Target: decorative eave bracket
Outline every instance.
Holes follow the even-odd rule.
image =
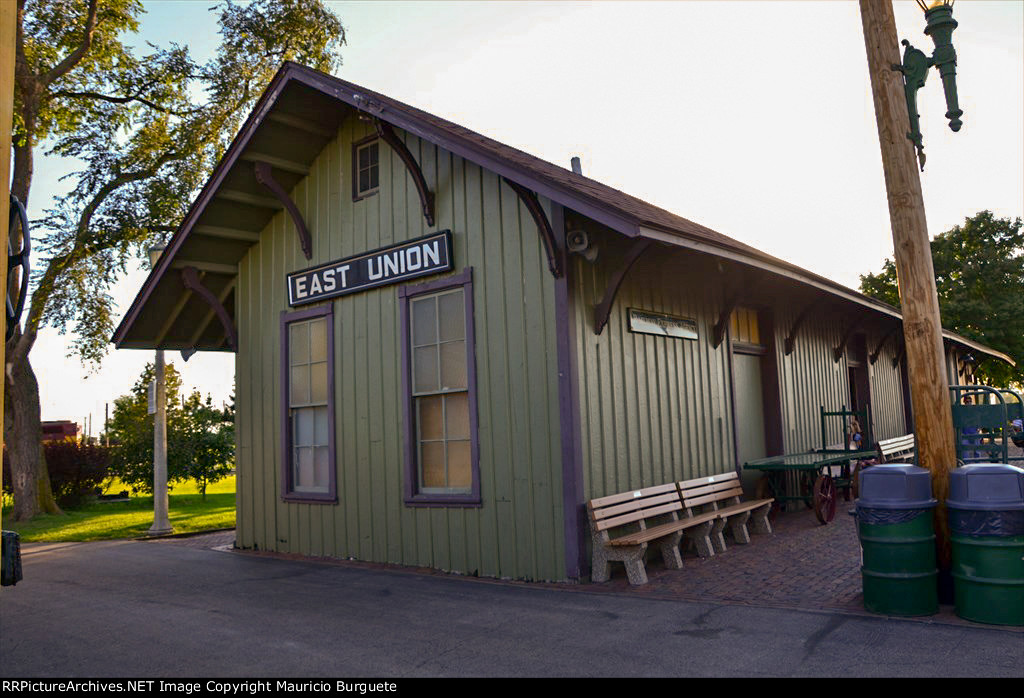
[[[187,266],[181,270],[181,277],[185,288],[199,295],[212,309],[216,314],[224,328],[227,340],[232,351],[238,351],[238,340],[236,328],[222,302],[207,288],[200,281],[196,267]]]
[[[723,307],[718,320],[714,326],[712,344],[713,348],[717,348],[724,340],[727,327],[732,314],[739,302],[739,292],[735,291],[729,298]]]
[[[842,357],[846,346],[850,339],[863,322],[863,317],[859,317],[854,319],[847,329],[838,346],[833,348],[833,357],[834,363],[838,363]]]
[[[896,368],[904,358],[906,345],[905,346],[905,341],[901,341],[899,348],[896,355],[892,360],[892,364],[893,368]]]
[[[869,354],[869,364],[874,365],[878,359],[883,348],[891,337],[896,334],[900,327],[900,325],[894,325],[892,329],[883,337],[874,351]]]
[[[435,222],[434,207],[434,195],[427,187],[421,168],[405,144],[394,131],[389,123],[373,117],[372,122],[379,137],[389,145],[404,163],[409,174],[413,180],[420,198],[423,213],[428,226],[434,226]]]
[[[520,200],[527,208],[533,218],[543,242],[548,259],[549,269],[555,278],[561,278],[562,273],[561,261],[557,251],[553,231],[549,221],[534,192],[507,178],[502,179],[515,191]]]
[[[621,265],[613,274],[609,280],[602,300],[595,310],[595,321],[594,334],[599,336],[609,319],[612,306],[616,295],[627,273],[643,253],[654,243],[650,240],[641,238],[634,242],[625,256]]]
[[[271,165],[266,162],[260,161],[254,163],[255,176],[258,181],[273,193],[276,198],[282,203],[292,219],[299,237],[302,250],[307,260],[312,259],[312,243],[309,231],[301,214],[290,196],[272,176]]]
[[[794,322],[784,342],[784,351],[787,356],[793,352],[795,347],[795,338],[802,325],[817,306],[821,303],[821,299],[817,299],[808,304],[800,313]]]

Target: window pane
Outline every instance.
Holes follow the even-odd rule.
[[[379,187],[378,168],[374,165],[369,171],[369,189],[375,189]]]
[[[414,349],[414,392],[434,391],[438,389],[437,346],[428,346]]]
[[[419,414],[419,440],[442,440],[444,437],[442,429],[442,396],[417,399]]]
[[[370,162],[370,151],[368,147],[362,147],[358,149],[358,155],[359,169],[364,170],[369,166]]]
[[[438,298],[440,321],[440,342],[465,338],[465,318],[463,304],[463,295],[460,291],[443,295]]]
[[[467,393],[445,395],[445,439],[470,439],[469,402]]]
[[[448,479],[447,486],[452,489],[470,490],[472,485],[471,452],[469,441],[455,441],[447,443],[448,465]]]
[[[309,333],[308,323],[294,323],[290,325],[290,336],[289,359],[291,365],[304,364],[309,362],[309,347],[308,345]]]
[[[464,341],[457,341],[440,345],[441,351],[441,389],[467,389],[466,353]]]
[[[414,346],[436,343],[437,339],[436,326],[436,300],[433,297],[412,302],[413,340]]]
[[[328,381],[327,374],[327,362],[311,364],[310,369],[310,402],[314,404],[325,404],[327,401]]]
[[[375,142],[367,146],[368,160],[368,164],[372,166],[377,164],[378,160],[379,150],[379,144]]]
[[[359,174],[359,179],[358,192],[366,192],[369,188],[369,176],[368,171],[362,170]]]
[[[290,371],[290,405],[304,405],[309,403],[310,394],[309,387],[309,367],[305,365],[300,366],[293,366]]]
[[[294,446],[308,446],[312,445],[314,436],[313,411],[308,408],[298,409],[293,411],[293,431],[292,438]]]
[[[329,449],[326,447],[318,447],[314,449],[314,484],[317,489],[325,490],[329,489]]]
[[[422,486],[426,488],[442,488],[446,486],[445,477],[445,468],[444,445],[440,443],[423,443],[420,450],[421,454]]]
[[[314,423],[313,443],[318,446],[326,446],[329,444],[328,421],[328,407],[318,407],[313,409],[314,415],[313,419]]]
[[[297,490],[308,490],[312,488],[314,484],[313,459],[312,448],[306,447],[295,448],[296,454],[296,471],[294,481],[294,488]]]
[[[311,322],[309,326],[310,334],[310,361],[314,362],[327,360],[327,342],[326,329],[327,323],[325,318],[321,318]]]

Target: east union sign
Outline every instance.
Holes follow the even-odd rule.
[[[414,240],[289,274],[287,278],[288,284],[289,306],[297,306],[441,272],[452,270],[451,233],[446,230]]]

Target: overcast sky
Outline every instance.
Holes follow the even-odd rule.
[[[348,31],[339,77],[409,103],[562,166],[580,154],[586,175],[850,287],[892,255],[892,240],[858,4],[854,2],[719,1],[713,2],[456,2],[448,3],[330,2]],[[963,0],[955,4],[958,85],[964,125],[959,134],[949,131],[940,77],[933,70],[918,98],[927,162],[922,181],[930,234],[939,234],[985,208],[1012,219],[1024,214],[1024,2]],[[104,404],[129,391],[152,352],[134,350],[112,351],[94,374],[66,355],[67,338],[44,329],[31,357],[41,386],[43,419],[82,419],[92,413],[94,435],[102,429]],[[200,60],[212,54],[218,41],[212,0],[146,0],[142,37],[156,44],[185,43]],[[234,380],[233,354],[196,354],[185,366],[176,353],[167,355],[183,373],[185,385],[226,400]],[[69,164],[42,157],[37,163],[30,214],[38,217],[60,186]],[[898,35],[930,54],[933,48],[915,2],[894,2]],[[114,291],[121,318],[142,284],[144,271],[129,273]]]

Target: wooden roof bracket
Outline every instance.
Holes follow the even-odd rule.
[[[308,261],[312,258],[312,243],[310,233],[301,214],[290,196],[273,177],[270,164],[262,161],[254,162],[254,167],[256,179],[273,193],[276,198],[282,203],[292,219],[299,237],[302,250]]]
[[[896,355],[892,360],[892,367],[895,368],[898,366],[903,359],[905,352],[905,341],[901,340],[900,344],[899,349]]]
[[[599,336],[609,319],[612,306],[616,295],[626,275],[645,250],[653,244],[652,240],[640,238],[634,241],[624,257],[621,265],[612,275],[609,280],[602,300],[595,308],[595,323],[594,334]]]
[[[226,309],[218,297],[203,285],[198,276],[198,271],[192,266],[181,269],[181,276],[184,286],[198,295],[209,304],[222,323],[229,346],[233,351],[237,351],[238,345],[237,331]]]
[[[409,174],[413,180],[420,198],[424,216],[428,225],[432,227],[435,223],[434,208],[434,195],[427,187],[421,168],[405,144],[397,135],[389,123],[373,116],[372,121],[378,136],[388,144],[404,163]]]
[[[712,345],[715,349],[723,342],[730,317],[738,304],[740,295],[739,291],[734,291],[726,303],[723,307],[718,320],[714,326],[713,331],[713,340]]]
[[[882,349],[893,335],[900,329],[900,325],[894,325],[887,334],[885,334],[874,351],[869,354],[869,364],[874,365],[879,357]]]
[[[527,208],[533,218],[543,242],[548,259],[549,269],[555,278],[561,278],[562,272],[561,260],[557,252],[555,239],[552,228],[544,211],[539,202],[536,193],[503,176],[504,181],[515,191],[520,200]]]
[[[863,322],[863,317],[857,317],[852,322],[847,329],[839,345],[833,348],[833,359],[835,363],[838,363],[842,357],[846,346],[850,339]]]
[[[802,325],[816,307],[821,303],[821,299],[819,298],[812,301],[806,306],[802,310],[794,322],[784,342],[784,353],[788,356],[794,351],[795,345],[795,338]]]

